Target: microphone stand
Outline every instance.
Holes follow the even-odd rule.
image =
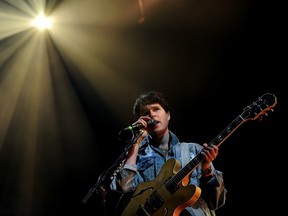
[[[112,180],[122,168],[124,165],[127,159],[126,157],[129,152],[129,151],[134,144],[141,135],[141,131],[139,134],[139,132],[135,134],[134,131],[130,131],[132,132],[132,138],[128,140],[123,140],[123,136],[120,140],[120,141],[128,143],[125,148],[124,150],[113,164],[112,166],[102,173],[100,175],[98,178],[97,182],[95,184],[88,192],[81,202],[82,204],[86,204],[87,202],[94,193],[100,194],[102,197],[102,204],[104,212],[104,215],[107,215],[106,205],[107,201],[106,196],[107,198],[108,189],[110,184]],[[123,131],[120,131],[119,136],[120,136]],[[125,134],[125,139],[127,138],[127,134]]]
[[[107,171],[103,172],[98,178],[97,182],[96,183],[88,192],[84,198],[82,199],[81,203],[84,204],[88,201],[91,196],[95,193],[101,194],[103,199],[103,204],[107,203],[106,202],[106,197],[108,190],[107,192],[106,180],[109,173],[110,173],[108,169]]]

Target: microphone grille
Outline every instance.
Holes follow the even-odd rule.
[[[153,127],[159,122],[157,120],[153,119],[151,119],[151,120],[147,122],[147,127]]]

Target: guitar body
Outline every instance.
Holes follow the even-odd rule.
[[[179,215],[182,210],[186,207],[192,204],[197,201],[200,196],[201,192],[200,188],[194,185],[183,186],[182,184],[179,184],[175,191],[172,193],[166,188],[163,186],[165,182],[178,172],[180,168],[180,162],[172,158],[164,164],[156,178],[152,181],[144,182],[140,184],[132,195],[128,204],[124,209],[121,216],[150,215],[161,216],[175,216]],[[157,191],[157,195],[156,199],[150,197]],[[158,200],[159,196],[161,201]]]

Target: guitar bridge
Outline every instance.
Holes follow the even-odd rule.
[[[159,194],[160,193],[154,192],[146,201],[144,205],[145,206],[140,205],[137,211],[137,215],[142,216],[146,216],[151,215],[157,211],[164,203],[164,201]]]

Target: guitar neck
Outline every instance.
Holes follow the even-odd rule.
[[[240,115],[231,122],[225,129],[208,144],[209,146],[214,145],[218,146],[218,147],[234,132],[241,124],[245,122],[245,121],[242,116],[242,114]]]
[[[253,120],[258,119],[264,115],[262,114],[267,114],[267,111],[272,110],[273,112],[273,109],[277,103],[277,99],[275,95],[268,93],[266,93],[256,101],[251,104],[244,109],[242,113],[233,120],[225,129],[208,144],[208,146],[215,145],[219,147],[241,124],[249,120]],[[204,159],[204,155],[200,152],[196,156],[168,181],[166,183],[168,188],[170,183],[174,186],[178,185],[185,177],[187,175],[192,171],[198,167]]]

